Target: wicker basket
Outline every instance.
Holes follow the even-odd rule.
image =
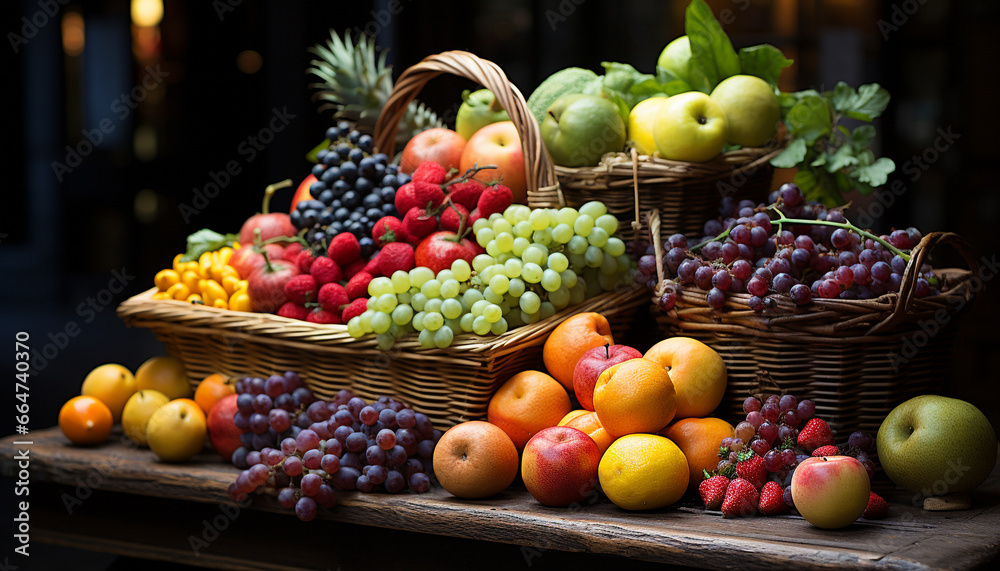
[[[245,313],[168,300],[152,300],[153,289],[127,300],[118,307],[118,314],[129,326],[148,327],[164,344],[168,352],[183,361],[193,384],[214,372],[230,375],[259,375],[288,370],[298,371],[312,391],[328,399],[346,387],[368,400],[383,395],[397,396],[428,415],[440,429],[485,416],[489,400],[502,383],[521,370],[542,367],[542,347],[549,333],[566,317],[583,311],[601,312],[609,321],[616,336],[625,333],[637,308],[646,304],[648,293],[637,287],[624,287],[598,296],[531,325],[522,326],[496,337],[480,337],[470,334],[457,335],[449,349],[422,349],[414,335],[401,340],[387,353],[376,348],[374,336],[353,340],[343,325],[322,325],[260,313]],[[408,103],[428,80],[446,71],[472,80],[494,91],[521,134],[530,189],[556,185],[552,167],[535,122],[518,91],[496,65],[465,52],[448,52],[429,57],[402,73],[374,129],[378,149],[391,154],[397,124]]]
[[[758,386],[759,373],[769,374],[780,388],[816,403],[818,412],[842,438],[854,430],[876,431],[884,418],[898,403],[917,395],[939,391],[948,375],[948,363],[958,324],[974,295],[978,263],[967,243],[955,233],[937,232],[926,235],[914,249],[899,291],[868,300],[815,299],[806,307],[798,308],[786,296],[775,296],[778,308],[757,313],[748,308],[749,294],[728,294],[724,309],[714,310],[706,304],[706,292],[694,286],[683,286],[671,311],[662,311],[657,303],[666,283],[661,273],[652,308],[661,331],[668,336],[682,335],[699,339],[720,353],[727,366],[730,381],[718,415],[733,421],[742,419],[742,401]],[[915,292],[918,269],[933,249],[942,243],[954,247],[969,265],[971,270],[951,269],[935,270],[951,287],[940,295],[917,299]],[[650,217],[657,257],[662,260],[662,246],[655,233],[659,220],[655,210]]]
[[[723,196],[732,196],[737,202],[746,198],[756,203],[763,202],[770,191],[773,171],[769,161],[783,149],[786,139],[782,128],[775,140],[767,146],[741,149],[725,153],[708,162],[700,163],[673,161],[654,156],[640,155],[633,149],[628,153],[608,153],[597,166],[575,168],[554,166],[560,186],[528,193],[529,206],[536,207],[578,206],[590,200],[601,200],[621,222],[623,236],[629,240],[648,236],[648,228],[641,223],[640,214],[655,209],[660,211],[662,240],[675,233],[701,237],[705,220],[717,216],[720,201]]]

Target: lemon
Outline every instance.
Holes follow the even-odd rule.
[[[627,133],[628,138],[633,144],[639,154],[652,155],[657,149],[653,133],[658,110],[669,100],[665,97],[652,97],[637,104],[631,111],[628,118]]]
[[[116,423],[120,420],[123,408],[126,402],[136,390],[136,383],[133,374],[124,366],[117,364],[106,364],[95,368],[86,376],[81,389],[81,395],[94,397],[101,401],[109,408]]]
[[[632,434],[616,439],[607,450],[600,461],[598,472],[601,487],[610,500],[621,508],[629,510],[642,510],[666,507],[679,500],[688,488],[689,470],[686,458],[678,446],[665,437],[648,434]]]
[[[147,446],[147,425],[150,418],[156,410],[168,403],[170,399],[159,391],[149,389],[139,391],[132,395],[126,403],[121,418],[122,427],[126,436],[141,446]]]

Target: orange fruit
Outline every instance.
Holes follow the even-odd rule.
[[[681,498],[687,489],[689,475],[687,462],[683,453],[677,445],[665,437],[649,434],[630,434],[617,439],[604,454],[599,465],[598,472],[601,488],[611,501],[621,508],[629,510],[641,510],[661,508],[671,505]]]
[[[107,364],[96,367],[88,373],[83,382],[81,389],[81,395],[92,396],[102,401],[111,411],[115,423],[119,422],[126,402],[136,390],[136,385],[133,373],[123,366],[118,364]]]
[[[668,371],[675,388],[677,405],[676,418],[705,417],[712,413],[722,401],[727,384],[727,370],[724,361],[716,351],[707,345],[695,339],[684,337],[675,337],[659,342],[648,350],[643,357],[657,363]]]
[[[573,391],[573,374],[578,361],[590,349],[614,343],[608,321],[603,315],[593,312],[586,312],[569,317],[557,326],[548,337],[543,347],[543,362],[550,375],[561,383],[568,391]]]
[[[600,450],[601,454],[605,452],[614,440],[601,423],[595,412],[586,412],[586,414],[578,416],[566,423],[565,426],[578,429],[587,434],[594,440]]]
[[[557,425],[562,418],[572,410],[567,390],[557,381],[545,373],[529,370],[517,374],[500,387],[490,401],[487,412],[489,422],[501,428],[512,440],[518,451],[522,450],[529,439],[540,430]]]
[[[113,423],[113,416],[108,406],[100,400],[92,396],[83,395],[72,398],[65,403],[61,409],[58,418],[58,423],[64,435],[73,443],[88,445],[104,442],[110,434]]]
[[[164,394],[171,399],[188,397],[192,394],[191,389],[185,369],[181,361],[171,356],[156,356],[145,361],[137,370],[135,376],[137,390],[156,390]]]
[[[517,475],[519,460],[518,452],[510,438],[504,431],[490,423],[479,421],[470,421],[454,426],[442,435],[435,447],[433,457],[433,471],[441,486],[450,493],[461,498],[476,499],[495,495],[512,484]]]
[[[723,419],[710,418],[687,418],[676,421],[658,433],[674,442],[681,450],[687,459],[690,474],[689,487],[697,487],[703,479],[703,470],[713,471],[717,466],[719,461],[718,452],[723,438],[734,436],[734,427]]]
[[[219,374],[212,374],[205,378],[198,386],[195,392],[194,399],[204,412],[207,415],[215,405],[225,397],[235,393],[235,387],[232,380]]]
[[[594,391],[594,403],[595,411],[601,423],[611,436],[616,437],[636,433],[654,433],[665,427],[674,417],[676,406],[674,389],[669,375],[662,366],[644,358],[638,358],[616,364],[602,372],[596,383]]]
[[[563,417],[557,424],[557,426],[564,426],[573,419],[591,412],[584,409],[575,409],[577,410],[572,410]]]

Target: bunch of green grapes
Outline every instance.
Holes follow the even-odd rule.
[[[498,213],[474,223],[475,239],[487,252],[474,258],[471,267],[465,260],[456,260],[451,267],[438,273],[424,267],[373,279],[369,285],[368,310],[347,322],[348,331],[352,338],[375,332],[379,348],[389,349],[400,336],[416,331],[422,347],[448,348],[457,334],[471,332],[481,336],[501,334],[512,328],[544,319],[569,306],[578,304],[633,278],[633,263],[622,240],[616,236],[618,221],[601,202],[592,201],[579,208],[534,209],[521,205],[511,205],[502,215]]]

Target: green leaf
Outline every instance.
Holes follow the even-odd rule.
[[[791,168],[796,166],[803,161],[806,155],[807,149],[806,141],[800,138],[796,138],[780,153],[771,160],[770,164],[778,168]]]
[[[764,44],[740,49],[739,57],[743,74],[755,76],[765,80],[774,87],[777,88],[779,77],[782,70],[792,65],[793,60],[787,59],[779,49],[769,44]]]
[[[790,109],[785,119],[785,124],[794,136],[802,138],[808,143],[814,143],[818,138],[830,134],[832,127],[832,121],[827,103],[822,97],[814,96],[808,96],[803,98]]]
[[[876,135],[876,130],[874,126],[870,125],[863,125],[854,129],[854,130],[850,135],[851,143],[857,148],[867,148],[875,137]]]
[[[690,82],[693,88],[709,94],[719,82],[741,72],[740,58],[735,51],[729,38],[714,15],[711,9],[704,0],[692,0],[685,12],[685,30],[691,46],[690,73]]]
[[[835,173],[846,167],[858,164],[858,159],[854,154],[854,149],[849,145],[843,145],[831,154],[827,152],[828,160],[825,165],[827,172]]]
[[[309,151],[306,156],[307,160],[313,163],[318,163],[318,152],[321,150],[329,147],[332,142],[328,139],[324,139],[324,141]]]
[[[689,91],[691,91],[690,86],[683,80],[676,80],[666,83],[659,83],[657,79],[649,79],[631,86],[630,94],[637,99],[637,102],[653,97],[660,96],[670,96]]]
[[[840,113],[844,113],[853,108],[853,101],[858,97],[853,87],[842,81],[837,83],[833,91],[828,94],[834,110]]]
[[[895,164],[890,158],[882,157],[868,165],[859,167],[853,171],[854,178],[861,182],[867,183],[874,187],[882,186],[887,180],[888,175],[895,170]]]
[[[813,160],[809,165],[811,167],[817,167],[825,165],[827,162],[828,155],[826,153],[822,153]]]
[[[224,235],[209,229],[202,229],[188,236],[186,253],[181,258],[181,262],[188,262],[197,260],[203,253],[215,251],[226,246],[232,246],[240,237],[236,234],[226,234]]]
[[[831,93],[830,97],[834,110],[855,119],[870,121],[881,114],[888,105],[890,98],[889,92],[877,84],[867,84],[860,87],[857,92],[845,82],[839,82]]]

